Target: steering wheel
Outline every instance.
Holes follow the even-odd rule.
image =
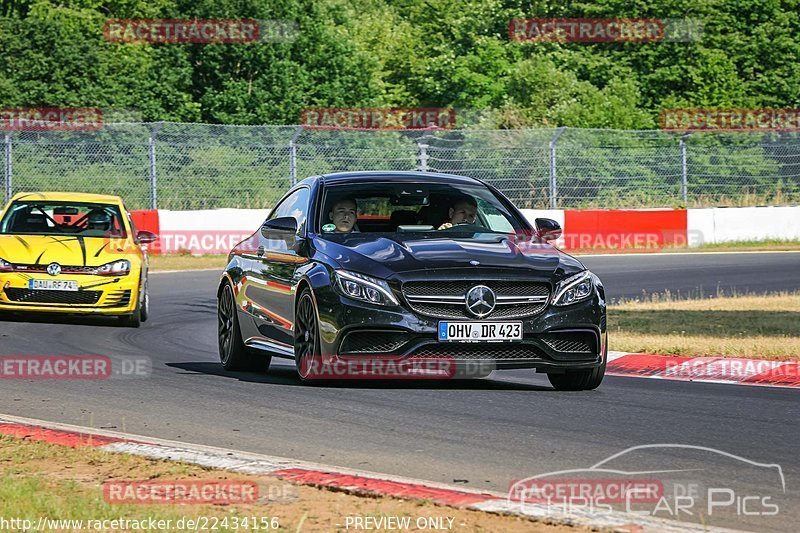
[[[484,227],[473,223],[461,222],[463,223],[455,224],[440,231],[460,230],[463,231],[467,227],[473,227],[477,229],[477,230],[481,230],[485,229]]]

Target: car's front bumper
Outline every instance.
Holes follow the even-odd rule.
[[[25,274],[16,272],[0,273],[0,311],[9,312],[114,315],[123,315],[133,313],[138,304],[140,284],[138,271],[124,276],[64,275],[53,278],[45,274]],[[41,279],[54,279],[78,282],[78,291],[54,291],[29,289],[30,278]]]
[[[533,368],[543,372],[562,372],[566,370],[590,369],[602,364],[606,348],[606,307],[599,294],[585,301],[564,307],[547,306],[539,315],[520,319],[523,323],[523,341],[492,343],[487,342],[463,343],[440,342],[437,338],[440,319],[420,316],[403,307],[380,307],[355,301],[339,294],[334,290],[324,290],[316,294],[319,313],[322,353],[340,360],[369,357],[378,358],[389,356],[428,358],[449,358],[461,366],[487,366],[498,369]]]

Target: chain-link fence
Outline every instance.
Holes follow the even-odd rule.
[[[223,207],[268,208],[294,182],[311,175],[340,171],[367,170],[430,170],[472,176],[496,185],[521,208],[651,207],[784,204],[800,203],[800,134],[793,132],[757,133],[693,133],[689,135],[660,131],[625,131],[576,129],[355,131],[306,129],[298,126],[233,126],[169,123],[108,124],[96,132],[11,132],[4,134],[0,160],[6,200],[15,192],[55,190],[119,194],[130,208],[194,209]]]

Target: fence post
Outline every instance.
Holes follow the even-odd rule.
[[[163,125],[163,122],[159,122],[154,124],[148,143],[149,153],[149,170],[150,192],[150,199],[151,197],[150,207],[153,211],[157,209],[157,181],[156,158],[156,154],[155,143],[157,134]]]
[[[418,142],[419,160],[419,165],[418,170],[422,172],[428,172],[428,161],[427,148],[430,146],[421,142]]]
[[[567,127],[559,127],[554,136],[549,143],[549,174],[550,180],[549,184],[550,202],[550,209],[557,209],[557,193],[558,195],[556,173],[557,175],[556,160],[556,143],[566,128]]]
[[[4,167],[5,201],[7,204],[10,200],[12,195],[12,143],[10,134],[6,134],[4,140],[4,154],[5,162]]]
[[[681,185],[682,199],[685,205],[687,201],[688,193],[688,183],[687,160],[687,150],[686,139],[688,135],[681,137],[680,142],[681,175]]]
[[[289,143],[289,159],[290,181],[290,187],[293,187],[297,182],[297,151],[296,142],[303,129],[302,127],[298,127],[292,137]]]

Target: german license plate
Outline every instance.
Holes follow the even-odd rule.
[[[487,342],[522,341],[522,321],[510,322],[447,322],[443,321],[439,322],[438,337],[438,341],[451,342],[467,342],[471,341],[478,342],[480,341]]]
[[[78,291],[78,281],[60,280],[47,280],[29,279],[29,290],[43,290],[66,291]]]

